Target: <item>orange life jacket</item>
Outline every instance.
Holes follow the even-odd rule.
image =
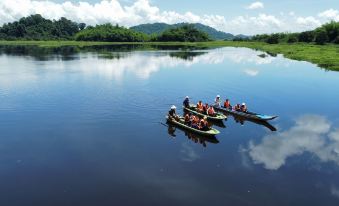
[[[208,110],[208,114],[210,115],[214,115],[215,113],[214,109],[212,108],[214,107],[210,107]]]
[[[231,107],[230,106],[230,102],[229,101],[225,101],[224,103],[224,107],[227,108]]]

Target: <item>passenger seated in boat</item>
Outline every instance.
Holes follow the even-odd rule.
[[[179,117],[176,113],[176,106],[173,105],[168,113],[168,115],[169,119],[173,120],[173,119],[177,121],[179,121],[180,118]]]
[[[208,103],[206,103],[203,107],[203,113],[206,114],[207,114],[207,111],[209,107]]]
[[[193,119],[191,126],[191,127],[195,129],[199,129],[199,121],[200,121],[198,117],[196,116],[194,116]]]
[[[187,108],[190,106],[189,98],[190,97],[186,96],[184,102],[183,100],[183,105],[186,109]]]
[[[213,107],[209,107],[207,111],[207,114],[210,116],[216,116],[216,115],[215,111]]]
[[[242,103],[241,107],[240,108],[241,111],[243,112],[247,112],[247,107],[245,103]]]
[[[185,124],[186,125],[190,126],[191,124],[191,118],[189,114],[187,113],[184,118]]]
[[[199,112],[203,112],[203,105],[202,101],[199,101],[197,104],[197,111]]]
[[[220,107],[221,106],[220,95],[217,95],[215,100],[214,105],[216,107]]]
[[[236,104],[234,107],[234,110],[237,111],[241,111],[241,109],[240,104]]]
[[[229,99],[226,99],[224,103],[224,108],[231,109],[232,109],[231,103],[230,103]]]
[[[200,130],[204,131],[208,131],[209,129],[208,125],[207,118],[205,115],[204,118],[200,120],[200,122],[199,126]]]

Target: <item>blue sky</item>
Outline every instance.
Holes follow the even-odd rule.
[[[339,0],[292,0],[276,1],[226,0],[222,1],[214,0],[128,0],[79,0],[85,2],[80,4],[78,0],[41,0],[0,0],[0,24],[16,20],[22,17],[35,13],[40,13],[45,17],[51,19],[57,19],[63,16],[72,20],[93,25],[103,23],[118,23],[127,27],[143,23],[163,22],[168,23],[191,22],[193,23],[198,22],[206,24],[220,30],[237,34],[241,33],[246,34],[250,34],[280,32],[292,32],[313,29],[331,20],[339,21]]]

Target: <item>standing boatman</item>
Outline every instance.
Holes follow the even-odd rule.
[[[222,106],[221,105],[220,95],[217,95],[215,99],[214,106],[218,108]]]
[[[186,96],[184,102],[183,100],[183,105],[185,108],[189,108],[190,106],[189,98],[190,97]]]

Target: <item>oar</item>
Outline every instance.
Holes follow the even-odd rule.
[[[166,124],[162,122],[157,122],[164,126],[168,128],[169,126]]]

